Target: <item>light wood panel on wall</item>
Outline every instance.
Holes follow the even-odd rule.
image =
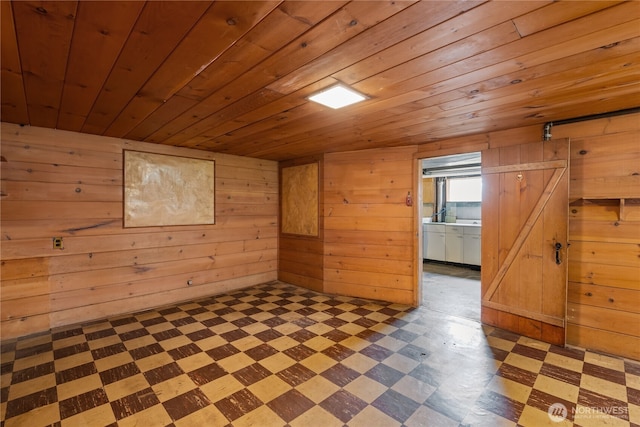
[[[570,233],[567,343],[640,360],[640,202],[640,115],[629,115],[594,121],[588,124],[575,124],[561,128],[562,132],[576,134],[571,143],[570,222]]]
[[[278,202],[278,165],[274,162],[67,132],[20,126],[2,123],[2,162],[2,237],[1,319],[3,339],[42,331],[49,328],[171,303],[273,280],[277,278]],[[123,228],[122,149],[129,149],[212,160],[216,163],[216,225]],[[52,237],[62,237],[64,249],[53,249]]]
[[[365,150],[357,152],[326,154],[324,165],[324,274],[325,292],[350,295],[414,305],[417,278],[415,272],[416,252],[414,207],[405,205],[407,193],[411,192],[418,173],[412,166],[415,147],[403,147],[378,150]]]

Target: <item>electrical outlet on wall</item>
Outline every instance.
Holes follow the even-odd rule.
[[[61,237],[54,237],[52,238],[53,242],[53,249],[64,249],[63,242],[63,238]]]

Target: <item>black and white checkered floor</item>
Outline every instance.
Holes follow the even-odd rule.
[[[277,281],[193,302],[90,323],[2,343],[1,418],[5,426],[307,426],[516,426],[568,425],[591,426],[640,426],[640,363],[586,351],[564,349],[427,309],[321,294]]]

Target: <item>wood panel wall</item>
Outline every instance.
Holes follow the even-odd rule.
[[[595,121],[583,126],[576,124],[561,129],[562,133],[572,134],[569,221],[569,273],[567,319],[567,344],[608,352],[640,360],[640,115],[635,115]]]
[[[3,339],[30,334],[56,327],[177,302],[277,279],[278,211],[278,164],[274,162],[90,135],[3,123],[1,131],[2,204],[1,209],[1,331]],[[200,226],[123,228],[122,151],[126,149],[215,160],[216,181],[215,186],[216,225]],[[62,237],[64,249],[53,249],[52,237]]]
[[[406,195],[411,192],[415,204],[420,199],[413,194],[418,175],[414,157],[416,146],[326,154],[324,160],[324,286],[325,292],[410,304],[416,304],[416,284],[418,280],[416,267],[418,242],[415,220],[416,206],[406,206]]]
[[[284,167],[298,166],[313,163],[318,163],[318,236],[307,236],[281,233],[279,240],[279,257],[278,278],[283,281],[320,292],[324,291],[324,220],[322,215],[324,198],[323,189],[323,156],[308,157],[280,163],[280,172]]]

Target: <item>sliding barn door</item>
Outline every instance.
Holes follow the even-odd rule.
[[[482,321],[486,323],[527,336],[564,346],[566,307],[567,268],[569,144],[567,140],[561,140],[489,149],[482,153],[483,195],[482,212]]]

